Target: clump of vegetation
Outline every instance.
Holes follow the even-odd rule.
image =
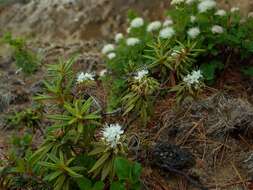
[[[4,5],[14,3],[25,3],[23,4],[30,2],[30,0],[0,0],[0,5]]]
[[[114,109],[118,107],[123,107],[125,113],[130,113],[140,115],[143,123],[147,123],[147,119],[152,115],[152,111],[148,111],[155,102],[157,95],[171,92],[176,93],[176,97],[179,104],[186,97],[190,96],[196,98],[205,87],[204,83],[209,84],[214,84],[217,77],[231,68],[237,68],[245,73],[249,76],[252,69],[244,68],[248,66],[244,64],[252,55],[253,51],[253,34],[250,32],[253,28],[253,21],[252,17],[241,17],[239,9],[235,7],[228,11],[218,8],[214,0],[207,0],[203,1],[195,0],[175,0],[171,2],[174,7],[167,12],[167,18],[162,21],[145,22],[143,18],[139,17],[133,12],[129,12],[129,27],[126,34],[118,33],[115,37],[115,44],[109,44],[105,45],[102,51],[107,61],[107,69],[109,74],[104,78],[106,84],[111,84],[108,89],[111,91],[109,101],[109,109]],[[126,81],[131,81],[145,69],[145,76],[142,82],[130,83]],[[148,87],[150,83],[150,78],[155,81]],[[149,93],[149,88],[156,93]],[[145,90],[140,94],[141,89]]]
[[[40,59],[39,56],[28,48],[26,42],[23,38],[13,38],[13,36],[9,33],[8,33],[4,35],[3,40],[6,44],[8,44],[12,47],[13,51],[13,57],[15,61],[17,67],[22,70],[25,74],[30,74],[34,73],[37,69],[40,63]]]
[[[92,96],[83,97],[83,95],[77,96],[72,94],[74,87],[81,85],[85,88],[94,79],[89,75],[81,74],[86,77],[80,77],[74,78],[74,74],[72,68],[75,59],[74,57],[67,61],[62,61],[48,67],[48,79],[45,83],[44,93],[37,96],[35,100],[49,107],[50,111],[46,117],[52,125],[47,127],[45,131],[43,143],[36,149],[30,145],[34,137],[30,134],[16,138],[13,148],[12,157],[7,163],[3,163],[3,166],[0,171],[1,180],[1,185],[7,188],[14,189],[22,184],[26,188],[32,189],[41,187],[58,190],[79,189],[83,190],[92,189],[102,190],[106,187],[115,190],[119,188],[125,189],[128,187],[136,190],[141,188],[140,181],[141,168],[140,164],[128,160],[127,156],[128,150],[127,145],[128,143],[122,126],[118,124],[103,124],[101,110],[97,108]],[[10,121],[20,124],[25,119],[19,115]],[[31,112],[26,110],[25,115],[35,122],[33,113],[31,118]],[[95,138],[97,132],[100,137]],[[20,155],[20,148],[22,153]]]
[[[42,117],[43,117],[43,109],[41,105],[35,105],[34,107],[25,109],[19,112],[15,112],[6,116],[5,120],[6,124],[7,127],[13,129],[28,128],[32,129],[34,131],[38,130],[42,131],[42,129],[40,129]]]

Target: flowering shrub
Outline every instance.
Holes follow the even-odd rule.
[[[152,100],[156,94],[150,93],[146,94],[148,87],[142,88],[143,84],[148,85],[147,79],[152,78],[154,86],[149,88],[155,91],[161,90],[163,85],[171,88],[170,92],[178,91],[176,95],[183,97],[196,94],[204,87],[203,83],[205,82],[209,84],[213,83],[221,71],[224,71],[233,65],[239,65],[253,53],[253,36],[251,32],[253,28],[253,21],[252,17],[244,18],[240,16],[239,9],[235,7],[228,11],[219,8],[215,0],[172,0],[173,7],[167,13],[165,20],[148,22],[132,13],[129,16],[129,26],[125,34],[116,34],[115,39],[115,44],[110,44],[114,53],[111,59],[107,59],[106,66],[109,74],[107,75],[106,80],[111,90],[109,101],[109,110],[119,106],[123,107],[125,113],[130,113],[143,115],[142,117],[147,118],[152,112],[141,113],[144,108],[137,105],[147,105],[145,111],[153,104]],[[192,70],[199,70],[198,73],[202,76],[199,85],[187,85],[186,81],[190,80]],[[133,77],[140,71],[145,71],[140,73],[140,77],[144,73],[149,77],[144,77],[146,81],[142,83],[139,81],[132,81]],[[142,99],[141,103],[137,103],[140,96]],[[134,94],[133,89],[137,89],[138,93]],[[136,97],[139,93],[139,98]],[[102,53],[106,55],[104,51]],[[104,49],[108,46],[107,44]]]
[[[88,94],[73,94],[74,89],[80,87],[87,88],[87,82],[91,82],[95,80],[95,75],[91,73],[82,73],[78,74],[76,79],[72,68],[75,58],[73,57],[67,61],[63,61],[49,66],[47,79],[44,83],[44,93],[33,98],[49,109],[45,115],[50,125],[46,128],[45,133],[41,129],[44,139],[42,144],[38,146],[36,150],[32,149],[33,134],[26,135],[22,138],[16,138],[15,143],[16,147],[11,153],[10,159],[4,163],[4,167],[0,162],[0,186],[9,189],[25,187],[27,189],[81,190],[93,189],[102,190],[107,186],[114,190],[118,188],[115,184],[119,184],[124,189],[127,187],[136,190],[140,189],[140,179],[141,166],[138,164],[127,159],[127,139],[124,133],[123,127],[118,124],[113,124],[107,125],[101,129],[102,123],[102,118],[101,109],[96,105],[93,97]],[[33,118],[33,123],[28,125],[39,125],[33,113],[28,112],[25,119]],[[135,179],[132,179],[132,170],[136,170],[134,174]],[[14,122],[21,123],[18,115],[18,121],[15,118]],[[128,171],[122,171],[122,167],[130,170]],[[96,138],[97,132],[101,137]],[[38,126],[26,126],[30,128]],[[42,109],[41,112],[46,111]]]

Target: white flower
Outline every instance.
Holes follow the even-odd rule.
[[[183,78],[183,80],[186,84],[187,83],[188,86],[197,85],[200,83],[200,79],[203,77],[200,70],[196,71],[191,71],[193,72],[189,74]]]
[[[197,37],[200,33],[200,29],[197,27],[192,27],[194,28],[190,28],[187,33],[189,37],[193,39]]]
[[[223,27],[222,27],[218,25],[214,25],[211,30],[213,34],[220,34],[224,32],[224,31]]]
[[[109,53],[107,56],[110,60],[115,58],[116,56],[116,54],[114,53]]]
[[[220,16],[225,16],[226,15],[226,11],[222,9],[218,10],[217,11],[215,14],[215,15]]]
[[[133,19],[130,24],[131,28],[138,28],[144,25],[144,21],[143,18],[139,17],[138,17],[134,19]]]
[[[186,4],[190,5],[196,1],[194,0],[186,0]]]
[[[216,2],[213,0],[205,0],[201,1],[198,5],[198,9],[200,13],[203,13],[214,8],[216,6]]]
[[[140,43],[140,40],[137,38],[131,37],[133,38],[128,38],[126,42],[128,46],[134,46]]]
[[[182,3],[186,0],[172,0],[171,5],[177,5]]]
[[[104,69],[99,72],[99,76],[101,77],[106,76],[104,75],[108,72],[106,71],[108,70]]]
[[[113,44],[108,44],[104,46],[102,50],[102,53],[105,54],[109,53],[110,52],[114,51],[115,48]]]
[[[169,38],[168,39],[172,37],[175,33],[175,30],[171,27],[167,27],[163,29],[162,29],[159,34],[160,37],[165,39]]]
[[[236,12],[240,10],[239,7],[232,7],[230,11],[232,12]]]
[[[191,23],[194,23],[196,20],[196,16],[193,16],[193,14],[190,18]]]
[[[102,138],[110,147],[115,148],[118,144],[120,141],[121,135],[125,132],[121,129],[123,128],[118,124],[111,124],[109,125],[108,125],[103,129],[102,134],[103,137]]]
[[[157,30],[161,28],[162,25],[160,21],[153,21],[155,22],[151,22],[147,27],[147,31],[149,32],[152,32]]]
[[[77,79],[77,83],[81,83],[88,80],[94,80],[95,74],[91,73],[85,73],[85,75],[82,71],[78,76]]]
[[[127,33],[130,33],[131,31],[131,27],[127,28]]]
[[[248,18],[253,18],[253,12],[249,12],[248,14]]]
[[[115,39],[116,43],[117,43],[124,38],[123,34],[122,33],[118,33],[115,35]]]
[[[167,27],[173,24],[173,20],[169,19],[165,20],[163,23],[163,27]]]
[[[133,78],[136,80],[140,80],[149,73],[148,70],[140,70],[142,71],[138,71],[136,76]]]

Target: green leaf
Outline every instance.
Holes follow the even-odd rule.
[[[90,155],[96,155],[105,151],[106,147],[98,146],[100,147],[97,147],[88,154]]]
[[[57,170],[58,168],[56,165],[48,162],[39,162],[40,165],[48,168],[53,170]]]
[[[91,180],[87,179],[89,178],[81,177],[83,178],[76,178],[75,180],[78,185],[78,186],[80,189],[81,190],[91,190],[92,188],[92,184]]]
[[[93,102],[92,98],[89,98],[89,99],[85,101],[85,102],[82,106],[81,113],[83,114],[87,112],[90,108]]]
[[[44,180],[49,181],[51,181],[58,177],[58,176],[62,174],[62,172],[60,171],[56,171],[52,173],[51,173],[44,178]]]
[[[104,164],[105,161],[109,158],[110,154],[108,151],[107,153],[106,153],[101,157],[100,158],[95,164],[89,172],[90,173],[94,171],[98,168],[103,164]]]
[[[72,170],[71,169],[71,168],[66,167],[65,169],[68,173],[69,175],[75,178],[79,178],[83,176],[77,173]]]
[[[104,181],[106,177],[107,177],[111,170],[112,172],[113,168],[113,164],[112,160],[107,161],[104,165],[104,166],[102,170],[101,176],[101,180],[103,180]]]
[[[118,181],[114,182],[113,182],[110,187],[110,190],[126,190],[126,189],[123,183]]]
[[[138,182],[140,178],[142,170],[141,164],[140,164],[136,162],[133,164],[132,171],[132,181],[134,182]]]
[[[92,189],[93,190],[103,190],[105,185],[102,181],[99,181],[95,183]]]
[[[253,67],[252,66],[250,67],[244,68],[242,69],[242,73],[247,76],[253,77]]]
[[[61,175],[56,181],[56,183],[54,185],[54,190],[63,190],[64,183],[66,180],[66,176],[65,175]]]
[[[215,72],[218,70],[219,71],[223,69],[224,68],[224,64],[223,66],[222,62],[218,61],[213,61],[207,64],[202,64],[200,67],[201,70],[203,74],[205,79],[209,81],[211,81],[215,79]]]
[[[125,180],[130,178],[131,174],[131,163],[126,159],[122,157],[117,157],[115,160],[115,161],[114,165],[116,174],[120,180]]]

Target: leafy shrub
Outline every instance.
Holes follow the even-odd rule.
[[[122,128],[119,124],[106,125],[103,129],[99,129],[103,126],[101,110],[97,108],[94,102],[94,97],[88,94],[73,94],[74,88],[87,88],[94,79],[86,74],[82,74],[86,77],[78,75],[77,80],[74,79],[74,74],[72,67],[75,61],[74,57],[66,61],[61,61],[56,64],[48,66],[48,77],[45,83],[44,93],[33,98],[49,109],[46,116],[50,124],[45,130],[44,139],[41,145],[35,149],[30,146],[34,136],[30,135],[22,139],[16,138],[15,143],[18,147],[14,149],[12,158],[7,163],[3,164],[1,176],[4,176],[2,183],[7,188],[14,189],[22,185],[27,188],[39,188],[43,185],[46,190],[48,187],[57,190],[76,190],[80,189],[91,190],[101,190],[105,187],[115,186],[114,182],[120,180],[121,185],[126,190],[130,183],[136,189],[141,189],[135,185],[139,182],[139,178],[132,179],[133,175],[137,176],[136,172],[141,171],[138,164],[138,171],[131,171],[131,177],[122,179],[116,171],[116,161],[119,157],[125,160],[125,164],[132,165],[127,159],[127,139]],[[34,114],[28,110],[24,112],[25,118],[30,118],[28,123],[32,121]],[[20,115],[12,121],[20,124],[24,119]],[[96,133],[100,133],[101,137],[95,139]]]
[[[23,70],[22,71],[26,74],[30,74],[34,73],[37,69],[37,68],[40,63],[40,57],[30,50],[28,48],[24,39],[20,38],[13,38],[11,34],[9,33],[7,33],[3,38],[4,42],[8,44],[12,47],[13,51],[13,56],[15,60],[15,62],[18,68]]]
[[[253,37],[252,33],[253,25],[253,20],[250,16],[245,18],[240,16],[239,9],[234,7],[229,12],[218,8],[214,0],[175,0],[171,2],[173,6],[168,12],[164,21],[159,21],[147,22],[131,11],[129,15],[129,27],[125,34],[119,33],[115,35],[115,44],[109,44],[105,45],[102,51],[106,60],[106,66],[109,74],[104,79],[110,91],[111,91],[108,104],[110,109],[116,109],[118,106],[123,107],[125,113],[129,113],[141,115],[142,123],[146,124],[147,120],[152,114],[151,108],[156,96],[158,94],[166,89],[170,92],[175,92],[179,103],[185,97],[190,95],[196,97],[204,86],[204,82],[207,84],[213,84],[217,76],[221,73],[232,67],[245,68],[242,64],[248,60],[252,54],[253,50]],[[139,94],[139,98],[132,89],[141,89],[142,83],[134,82],[133,81],[141,70],[146,70],[145,79],[151,78],[157,82],[154,89],[157,93]],[[198,79],[193,79],[195,75],[189,76],[195,71],[201,72]],[[187,79],[191,79],[196,82],[192,82],[186,83]],[[244,73],[249,75],[249,71]],[[148,84],[146,79],[145,85]]]

